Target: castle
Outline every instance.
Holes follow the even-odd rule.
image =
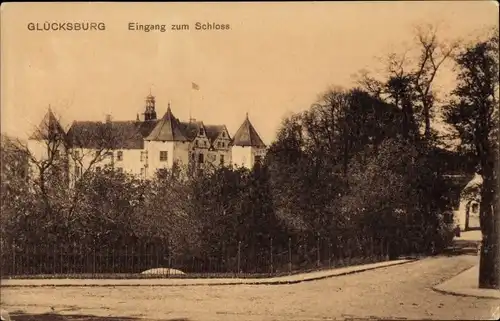
[[[143,178],[152,178],[158,169],[169,169],[176,163],[180,165],[212,165],[216,167],[233,165],[251,168],[265,156],[266,146],[247,116],[232,138],[224,124],[211,125],[192,119],[184,123],[175,117],[169,104],[163,117],[157,118],[155,97],[150,94],[146,99],[145,110],[141,120],[138,114],[135,121],[114,121],[108,116],[105,122],[95,121],[74,121],[66,133],[50,108],[36,131],[29,137],[28,147],[33,157],[40,160],[55,157],[66,159],[66,167],[71,176],[78,177],[88,168],[99,170],[105,166],[111,166],[117,170],[137,175]],[[62,144],[49,144],[53,140],[59,137],[68,143]]]

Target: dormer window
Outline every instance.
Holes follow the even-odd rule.
[[[225,132],[222,132],[222,137],[225,138]]]
[[[199,131],[199,135],[204,135],[204,131],[202,127],[200,127]]]

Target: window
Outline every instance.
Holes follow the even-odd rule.
[[[204,131],[202,127],[200,127],[199,131],[199,135],[204,135]]]
[[[140,156],[140,161],[143,162],[144,162],[147,157],[147,152],[143,151],[141,151]]]
[[[122,161],[123,159],[123,153],[122,151],[118,151],[117,154],[117,161]]]
[[[255,157],[255,163],[261,163],[262,157],[263,156],[257,155]]]
[[[224,165],[224,155],[220,155],[220,165]]]
[[[479,208],[479,204],[477,203],[473,203],[472,206],[472,212],[474,213],[478,213]]]
[[[207,142],[205,141],[203,141],[204,148],[205,147],[207,146]]]
[[[168,156],[168,152],[166,151],[160,151],[160,161],[164,162],[167,161]]]
[[[198,157],[198,162],[200,163],[204,163],[204,154],[199,154]]]
[[[143,168],[145,167],[141,168],[140,173],[141,177],[145,177],[145,168]]]
[[[225,132],[222,132],[222,137],[225,138]]]
[[[198,140],[195,140],[195,146],[198,147]]]
[[[221,146],[221,142],[219,141],[217,145],[220,149]]]

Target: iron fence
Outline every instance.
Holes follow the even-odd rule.
[[[149,246],[89,247],[78,245],[59,244],[51,246],[30,245],[14,246],[2,249],[1,262],[1,278],[160,278],[169,277],[173,278],[242,277],[263,277],[285,275],[307,271],[384,261],[395,257],[391,247],[399,247],[396,256],[419,252],[417,248],[412,248],[413,240],[406,240],[402,243],[392,240],[361,236],[340,241],[320,237],[312,238],[288,238],[288,242],[273,243],[273,238],[269,239],[266,246],[253,247],[248,243],[240,241],[231,243],[232,252],[209,254],[188,255],[174,254],[165,243]]]

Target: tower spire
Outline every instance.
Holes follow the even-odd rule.
[[[152,120],[156,120],[157,118],[156,112],[155,109],[155,97],[150,93],[146,98],[146,103],[144,115],[144,119],[145,121]]]

